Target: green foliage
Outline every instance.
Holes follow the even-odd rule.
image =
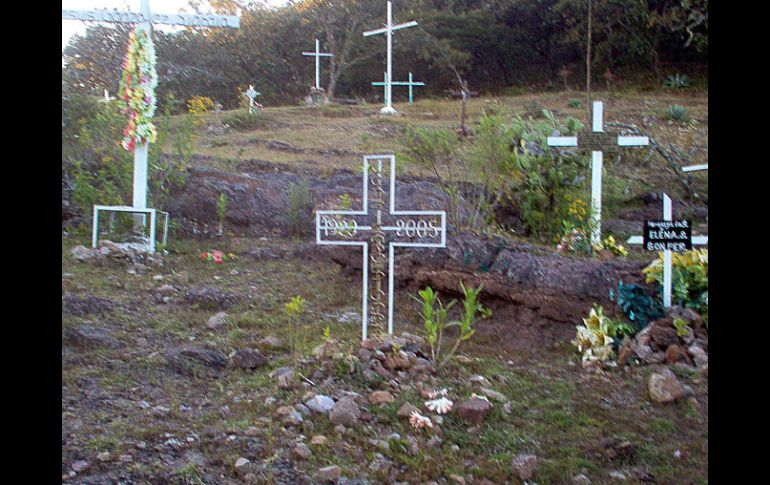
[[[287,315],[291,318],[298,318],[302,315],[304,308],[303,308],[305,301],[301,296],[297,295],[297,296],[292,297],[292,299],[284,305],[284,309]]]
[[[637,331],[641,330],[651,321],[659,318],[664,315],[664,310],[659,300],[653,298],[650,294],[647,288],[636,284],[624,284],[621,280],[618,284],[617,295],[617,304],[626,316],[632,323]],[[611,290],[610,295],[610,300],[614,300],[615,296]]]
[[[483,288],[466,288],[461,281],[460,285],[464,294],[461,313],[459,320],[447,321],[449,311],[458,302],[454,299],[445,307],[438,297],[438,292],[434,292],[429,286],[417,293],[421,298],[411,297],[422,304],[420,316],[423,320],[427,339],[431,348],[431,356],[438,369],[446,364],[456,352],[461,343],[470,339],[476,331],[472,328],[478,317],[483,319],[490,317],[493,312],[481,304],[478,298]],[[459,332],[453,345],[442,361],[440,360],[442,344],[445,330],[451,327],[458,327]]]
[[[338,205],[341,211],[342,210],[351,210],[352,206],[352,200],[349,194],[341,194],[338,199]]]
[[[583,107],[583,104],[581,100],[577,99],[570,99],[568,102],[568,106],[571,108],[575,109],[579,109]]]
[[[298,237],[309,233],[312,224],[313,212],[313,205],[312,196],[309,190],[307,180],[301,179],[297,182],[290,183],[287,188],[288,204],[285,216],[288,233],[292,236]]]
[[[263,110],[260,110],[255,113],[251,114],[246,110],[236,110],[225,113],[222,117],[222,122],[234,130],[239,131],[251,131],[261,129],[267,129],[274,126],[274,120],[272,116]]]
[[[690,86],[690,80],[688,76],[677,73],[668,76],[668,77],[664,82],[664,86],[671,88],[678,89],[682,89],[686,88]]]
[[[676,304],[694,309],[700,313],[707,315],[708,297],[703,295],[708,292],[708,249],[703,249],[695,250],[672,254],[672,302]],[[663,279],[663,253],[660,253],[658,258],[642,270],[647,283],[658,283],[662,289]]]
[[[690,117],[687,109],[680,105],[671,105],[664,111],[664,118],[671,121],[684,122],[690,122]]]
[[[687,327],[688,327],[687,322],[679,318],[675,318],[672,323],[677,332],[677,335],[680,337],[686,336],[688,332]]]

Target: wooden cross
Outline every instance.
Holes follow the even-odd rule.
[[[315,56],[315,85],[316,89],[320,89],[320,57],[333,57],[333,53],[320,53],[320,46],[319,41],[316,37],[315,42],[315,52],[302,52],[302,55],[307,56]]]
[[[222,15],[174,14],[159,14],[151,13],[149,0],[141,0],[139,12],[101,9],[88,11],[62,9],[62,18],[70,20],[123,23],[136,23],[138,30],[144,30],[150,33],[153,23],[160,24],[177,25],[203,27],[224,27],[239,28],[240,21],[238,16]],[[134,153],[133,194],[133,207],[139,209],[146,209],[147,201],[147,180],[148,166],[147,161],[148,143],[136,145]],[[148,35],[149,41],[152,42],[151,35]]]
[[[592,243],[599,244],[601,239],[601,205],[603,150],[609,149],[614,138],[604,135],[603,122],[603,104],[600,100],[593,102],[592,131],[584,133],[582,137],[586,139],[582,147],[592,150],[592,189],[591,193],[593,225],[591,239]],[[638,146],[645,146],[650,144],[647,136],[617,136],[617,145],[621,147]],[[559,137],[547,137],[547,145],[557,147],[578,147],[578,137]]]
[[[363,248],[362,282],[362,340],[367,338],[369,319],[369,264],[371,260],[374,286],[371,294],[373,325],[384,331],[384,299],[387,295],[388,333],[393,333],[393,313],[395,247],[446,247],[446,212],[440,211],[396,210],[395,205],[396,197],[395,186],[396,164],[394,155],[367,155],[363,161],[363,182],[362,211],[316,210],[316,244],[324,245],[359,246]],[[384,209],[383,161],[389,162],[389,183],[388,210]],[[388,247],[387,259],[388,267],[387,273],[388,281],[387,294],[382,287],[386,242]],[[373,197],[372,205],[374,210],[370,211],[369,188],[371,182]],[[370,257],[370,242],[372,249]]]
[[[379,111],[383,114],[397,114],[396,110],[392,107],[391,101],[392,87],[392,36],[394,31],[418,25],[417,21],[412,21],[400,24],[394,25],[392,18],[392,5],[390,1],[387,2],[387,22],[385,27],[370,31],[362,33],[366,37],[385,33],[387,40],[387,69],[385,82],[387,83],[385,87],[386,93],[385,99],[386,105]]]
[[[409,88],[409,103],[413,105],[413,86],[425,86],[425,82],[414,82],[412,73],[409,72],[409,82],[400,82],[394,81],[390,83],[391,85],[408,86]],[[385,78],[384,82],[372,82],[372,85],[377,86],[387,86],[387,73],[385,73]],[[387,96],[387,90],[385,90],[385,96]]]
[[[663,303],[665,308],[671,307],[672,285],[672,252],[669,250],[664,251],[663,294]],[[672,221],[672,202],[667,194],[663,194],[663,220],[668,221]],[[708,245],[708,236],[692,236],[691,241],[693,245]],[[627,241],[628,244],[643,244],[643,236],[632,236]]]

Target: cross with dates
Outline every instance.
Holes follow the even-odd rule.
[[[620,136],[614,137],[605,134],[603,126],[603,103],[596,100],[593,104],[592,130],[582,134],[581,148],[590,149],[592,154],[592,176],[591,203],[593,224],[591,238],[592,243],[599,244],[601,239],[601,214],[603,155],[603,151],[614,147],[614,142],[621,147],[644,146],[649,145],[649,138],[645,136]],[[578,137],[552,137],[547,137],[547,145],[554,147],[578,147]]]
[[[363,157],[363,193],[361,210],[316,210],[316,244],[323,245],[360,246],[363,250],[362,281],[362,339],[366,339],[370,320],[369,303],[371,302],[371,324],[379,331],[384,331],[385,301],[387,297],[387,332],[393,334],[393,313],[395,247],[446,247],[446,211],[396,210],[396,161],[394,155],[368,155]],[[389,188],[386,207],[383,171],[387,168],[389,173]],[[385,276],[385,265],[387,261],[387,290],[383,289],[382,280]],[[371,262],[373,286],[370,296],[369,287],[369,272]],[[387,242],[387,257],[384,251]],[[384,168],[383,161],[389,166]],[[370,185],[372,198],[370,202]]]
[[[663,292],[663,303],[665,308],[671,308],[672,288],[672,250],[664,250]],[[672,202],[670,198],[667,194],[663,194],[663,221],[672,221]],[[692,245],[708,245],[708,236],[692,236],[691,241]],[[632,236],[627,241],[628,244],[643,244],[643,236]]]

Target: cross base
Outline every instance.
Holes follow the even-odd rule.
[[[393,108],[389,106],[385,106],[380,110],[380,114],[393,115],[398,115],[399,113]]]

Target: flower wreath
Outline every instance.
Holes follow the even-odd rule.
[[[156,58],[155,49],[149,34],[146,30],[137,28],[130,34],[127,53],[123,63],[123,70],[120,83],[119,96],[125,104],[122,111],[130,116],[124,132],[124,137],[122,143],[123,148],[129,151],[133,151],[137,143],[141,144],[155,142],[157,137],[156,127],[151,121],[156,108],[155,89],[157,85]]]

